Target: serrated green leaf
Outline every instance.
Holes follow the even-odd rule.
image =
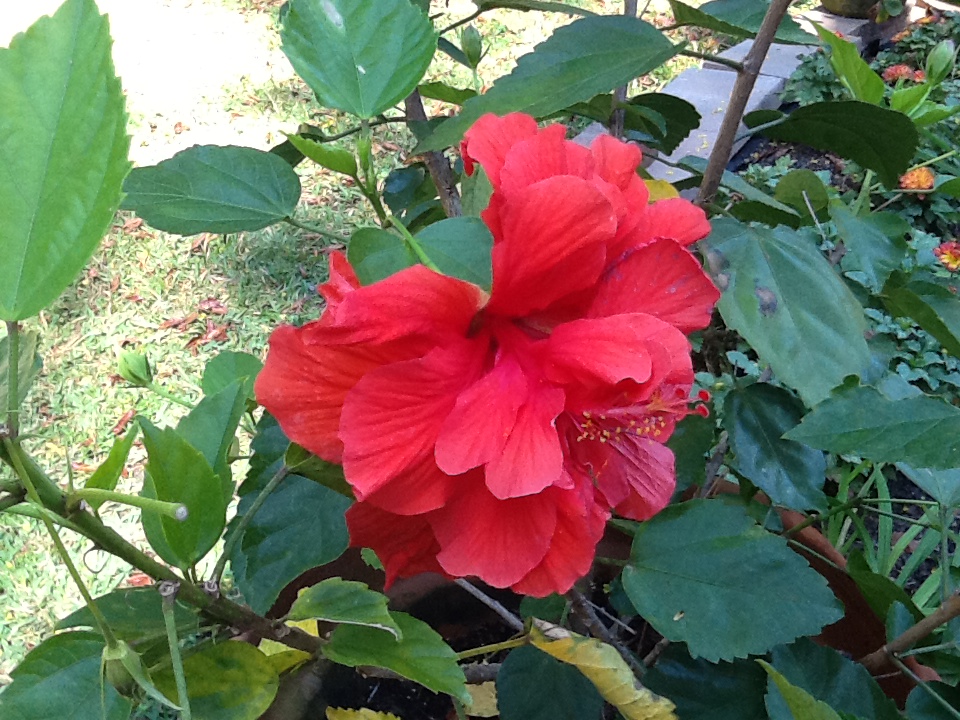
[[[698,500],[672,506],[640,525],[635,536],[631,556],[622,576],[625,591],[640,615],[668,640],[686,642],[693,657],[702,657],[712,662],[767,652],[770,648],[804,635],[816,634],[822,627],[841,618],[842,610],[823,579],[779,537],[758,528],[743,508],[715,501]],[[790,603],[782,603],[783,587],[790,587]],[[725,617],[723,623],[716,623],[717,616]]]
[[[600,720],[604,702],[592,683],[574,667],[559,661],[533,647],[521,647],[512,651],[505,660],[496,678],[497,700],[501,720]]]
[[[142,416],[139,421],[143,432],[143,439],[148,455],[148,463],[145,469],[143,496],[186,505],[188,516],[184,521],[145,511],[141,514],[144,530],[151,545],[165,561],[183,569],[190,568],[214,546],[224,528],[228,500],[223,493],[221,481],[201,452],[194,447],[173,428],[159,429]]]
[[[344,111],[362,118],[374,117],[402,100],[414,89],[426,70],[437,47],[437,34],[427,16],[407,0],[378,0],[374,2],[356,2],[352,0],[291,0],[281,21],[282,48],[296,71],[312,89],[322,105]]]
[[[92,0],[67,0],[52,17],[42,17],[27,31],[14,37],[8,49],[0,49],[0,136],[4,139],[0,152],[0,234],[0,320],[17,321],[35,315],[63,292],[90,258],[111,223],[121,199],[121,185],[130,168],[124,97],[112,63],[109,24]]]
[[[785,437],[824,450],[841,454],[855,454],[880,463],[904,462],[915,467],[950,469],[960,466],[960,449],[953,440],[960,435],[960,409],[927,395],[891,400],[871,387],[851,387],[837,392],[804,417],[800,425],[787,433]]]
[[[392,635],[373,628],[353,625],[340,625],[333,631],[328,644],[323,647],[323,654],[334,662],[349,666],[359,666],[368,665],[386,668],[435,692],[447,693],[466,703],[470,702],[463,672],[457,663],[456,655],[437,633],[425,623],[404,613],[392,612],[392,616],[402,635],[402,639],[396,640]]]
[[[247,394],[240,382],[235,381],[214,395],[205,396],[177,425],[177,433],[201,453],[220,479],[224,498],[232,498],[234,487],[230,465],[228,460],[230,450],[235,440],[237,429],[246,406]]]
[[[477,165],[472,175],[464,175],[461,181],[462,194],[462,208],[464,216],[477,217],[488,207],[493,191],[492,185],[483,168]]]
[[[701,117],[695,106],[686,100],[669,94],[656,92],[638,95],[629,99],[628,104],[632,107],[652,110],[659,114],[665,121],[666,131],[662,137],[654,142],[655,146],[665,153],[672,153],[689,134],[700,125]],[[625,120],[625,127],[629,129],[630,122]]]
[[[781,123],[766,127],[758,132],[772,139],[804,144],[819,150],[836,153],[842,157],[853,160],[865,168],[875,171],[883,184],[889,188],[896,188],[899,176],[907,169],[915,153],[919,139],[916,127],[911,119],[901,113],[860,101],[830,101],[810,104],[799,108],[786,117]]]
[[[233,382],[240,382],[247,399],[255,399],[253,390],[256,377],[262,369],[263,365],[260,359],[248,353],[243,352],[223,351],[207,363],[202,376],[201,385],[204,395],[209,396],[215,395],[225,389]]]
[[[131,704],[101,679],[101,659],[104,643],[98,634],[86,632],[70,632],[51,637],[32,650],[11,674],[13,682],[0,695],[0,715],[6,720],[36,720],[40,718],[69,718],[77,720],[127,720],[131,711]]]
[[[695,25],[738,37],[754,38],[769,7],[769,3],[752,0],[713,0],[696,8],[675,0],[670,0],[670,4],[676,23],[680,25]],[[775,38],[778,42],[801,44],[815,44],[816,37],[807,33],[788,15],[780,23]]]
[[[790,683],[768,663],[759,659],[758,662],[768,674],[785,699],[793,720],[844,720],[841,716],[827,704],[817,700],[808,693]]]
[[[295,444],[290,444],[285,456],[285,463],[293,473],[318,483],[351,500],[356,499],[351,486],[346,482],[342,466],[331,463],[311,454],[303,448]]]
[[[21,331],[19,335],[18,380],[18,392],[19,404],[23,404],[33,383],[43,366],[42,359],[38,351],[39,339],[39,333],[32,331]],[[9,338],[5,336],[0,339],[0,408],[5,409],[9,407],[8,399],[9,357]]]
[[[837,228],[838,236],[847,248],[847,252],[842,259],[841,266],[846,273],[862,273],[866,286],[878,294],[893,271],[899,268],[908,249],[904,236],[910,229],[909,223],[895,213],[889,212],[873,213],[863,216],[855,216],[843,203],[837,202],[830,206],[830,215]]]
[[[287,134],[288,139],[294,147],[306,157],[327,169],[355,178],[357,177],[358,171],[356,159],[351,152],[322,143],[302,136]]]
[[[838,78],[857,100],[876,105],[883,100],[885,89],[883,79],[862,59],[858,47],[853,43],[843,39],[816,23],[812,23],[822,42],[830,47],[830,62]]]
[[[362,285],[366,285],[379,281],[401,270],[418,263],[418,258],[399,235],[375,228],[363,228],[353,233],[347,245],[347,256]]]
[[[636,18],[619,16],[595,16],[581,19],[559,29],[531,52],[521,57],[512,73],[497,80],[485,94],[466,101],[460,114],[444,122],[415,149],[417,153],[445,148],[458,142],[469,127],[481,116],[489,112],[500,114],[516,111],[542,117],[620,86],[650,71],[677,53],[681,47],[674,46],[653,26]]]
[[[889,312],[894,315],[911,318],[924,330],[934,336],[946,350],[956,357],[960,357],[960,299],[950,287],[953,281],[939,277],[929,272],[916,272],[909,276],[898,271],[891,274],[884,288],[881,296]]]
[[[849,375],[861,373],[871,362],[864,335],[866,324],[862,307],[817,248],[819,238],[809,230],[794,231],[781,227],[770,230],[749,227],[733,220],[722,219],[713,222],[713,232],[707,239],[708,263],[716,283],[723,293],[717,306],[728,326],[740,333],[757,352],[763,362],[769,363],[778,379],[797,390],[810,407],[823,399]]]
[[[366,584],[337,578],[330,578],[301,591],[289,612],[288,618],[293,621],[314,619],[337,623],[364,626],[382,630],[387,632],[397,639],[402,639],[400,629],[387,608],[388,598],[382,594],[369,589]]]
[[[956,720],[956,715],[951,713],[945,708],[928,692],[928,688],[934,692],[954,709],[960,707],[960,687],[954,687],[942,682],[930,682],[924,687],[919,686],[913,689],[907,699],[906,708],[907,716],[912,720]]]
[[[826,188],[823,183],[815,173],[806,169],[791,170],[777,183],[774,195],[776,199],[791,207],[809,224],[813,222],[818,214],[827,207],[829,200]]]
[[[731,392],[726,396],[724,414],[731,450],[735,453],[734,469],[766,493],[775,504],[801,511],[827,509],[827,498],[822,489],[825,481],[826,461],[822,452],[796,442],[782,439],[784,433],[799,424],[804,412],[803,404],[783,389],[764,383],[758,383]]]
[[[926,468],[915,468],[907,463],[898,463],[897,467],[912,481],[925,492],[947,508],[955,508],[960,507],[960,469],[951,469],[933,470]]]
[[[125,588],[116,590],[96,598],[94,602],[107,620],[110,627],[120,640],[132,642],[165,635],[165,626],[162,612],[160,595],[156,588]],[[199,627],[199,618],[195,611],[177,602],[174,607],[174,618],[179,634],[191,634],[197,632]],[[82,607],[68,616],[58,621],[56,626],[57,630],[79,627],[90,627],[97,631],[97,625],[88,608]]]
[[[154,166],[135,168],[124,183],[125,198],[121,207],[134,211],[154,228],[181,235],[191,235],[204,232],[229,233],[258,230],[281,221],[294,211],[301,194],[300,181],[290,164],[276,154],[245,147],[205,145],[188,148]]]
[[[124,468],[131,449],[139,433],[139,424],[135,421],[124,437],[116,439],[107,458],[94,472],[88,479],[84,486],[86,488],[101,489],[111,491],[115,490]],[[102,503],[86,500],[93,507],[98,508]]]
[[[485,224],[479,218],[464,216],[444,220],[430,225],[418,233],[416,237],[426,254],[442,273],[470,282],[489,291],[492,281],[492,269],[491,256],[493,245],[493,236]]]
[[[716,431],[713,420],[697,414],[691,414],[679,422],[666,445],[674,452],[676,463],[677,491],[695,485],[701,485],[705,477],[705,455],[712,447]]]
[[[279,685],[279,676],[269,660],[258,648],[243,642],[222,642],[208,645],[184,658],[184,673],[193,717],[197,720],[255,720],[261,716],[275,699]],[[177,691],[172,671],[167,668],[156,674],[154,679],[158,688],[171,700],[177,700]]]

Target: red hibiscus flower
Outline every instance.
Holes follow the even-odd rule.
[[[320,319],[301,328],[281,327],[273,334],[264,370],[257,380],[256,395],[290,438],[328,461],[341,463],[358,500],[347,515],[353,545],[373,548],[384,563],[389,581],[429,570],[453,577],[476,576],[490,584],[537,596],[566,591],[589,569],[611,510],[631,519],[648,519],[668,503],[675,487],[674,457],[664,444],[678,420],[689,413],[693,376],[687,332],[707,326],[718,293],[686,246],[708,234],[704,213],[685,200],[671,199],[649,204],[645,185],[636,174],[640,150],[606,136],[587,149],[566,140],[560,125],[540,130],[531,117],[482,117],[466,135],[462,151],[468,173],[481,165],[495,189],[483,219],[494,236],[491,292],[417,265],[363,288],[343,255],[332,255],[330,281],[321,288],[328,305]]]

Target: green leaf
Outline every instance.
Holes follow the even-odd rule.
[[[401,630],[387,609],[388,598],[381,593],[370,590],[366,584],[336,577],[327,579],[300,592],[287,617],[294,621],[314,619],[337,623],[363,626],[386,631],[397,639],[401,639]]]
[[[185,657],[183,662],[189,700],[193,717],[197,720],[255,720],[261,716],[275,699],[279,685],[279,677],[266,655],[253,646],[243,642],[222,642],[204,646],[201,650]],[[171,700],[177,701],[177,691],[172,671],[168,667],[154,675],[155,684]]]
[[[657,92],[638,95],[629,99],[628,105],[637,108],[645,108],[656,112],[663,118],[666,124],[666,133],[652,144],[665,153],[672,153],[689,134],[700,125],[701,117],[695,106],[682,98],[664,93]],[[625,128],[630,129],[630,122],[625,120]]]
[[[915,604],[905,590],[888,577],[872,571],[862,552],[855,550],[849,554],[846,571],[861,590],[865,599],[878,618],[886,618],[893,605],[900,604],[907,608],[913,616],[914,622],[918,622],[923,619],[924,615]]]
[[[231,469],[228,460],[229,452],[236,439],[236,432],[246,406],[247,397],[245,390],[239,382],[233,382],[218,393],[204,397],[193,410],[181,419],[177,426],[177,433],[194,447],[202,453],[208,464],[221,480],[223,497],[228,499],[232,497],[234,488]]]
[[[170,233],[189,235],[206,232],[223,234],[258,230],[281,221],[294,211],[301,194],[300,181],[292,167],[279,155],[246,147],[199,145],[182,151],[156,165],[133,169],[124,185],[125,197],[122,207],[134,211],[153,227]]]
[[[287,134],[288,141],[306,157],[325,168],[357,179],[358,171],[356,159],[351,152],[298,135]]]
[[[732,220],[722,219],[713,222],[713,232],[708,238],[708,263],[718,287],[724,292],[717,306],[728,326],[738,332],[757,352],[763,362],[769,363],[779,379],[797,390],[808,406],[823,400],[848,375],[860,373],[870,364],[870,356],[864,337],[866,325],[861,306],[818,249],[818,237],[809,230],[794,231],[781,227],[771,230],[752,228]]]
[[[84,486],[85,488],[102,489],[110,491],[115,490],[121,476],[131,449],[139,433],[139,424],[135,421],[124,437],[116,439],[107,458],[94,472],[88,479]],[[96,509],[102,504],[88,499],[87,502]]]
[[[679,422],[666,445],[674,452],[676,463],[677,491],[696,485],[701,485],[705,478],[705,455],[713,445],[715,434],[715,428],[713,420],[697,414],[691,414]]]
[[[726,188],[742,196],[747,200],[759,202],[788,215],[796,215],[796,211],[791,207],[781,202],[775,198],[755,188],[738,175],[726,170],[722,174],[721,185]],[[693,156],[686,156],[679,161],[683,167],[701,175],[706,171],[707,159]]]
[[[898,463],[897,467],[913,482],[936,501],[949,508],[955,508],[960,507],[960,469],[933,470],[926,468],[915,468],[906,463]]]
[[[353,667],[368,665],[386,668],[435,692],[447,693],[466,703],[470,703],[470,696],[466,688],[464,675],[457,662],[456,654],[429,625],[405,613],[393,612],[392,616],[400,630],[403,639],[397,640],[391,635],[376,629],[354,625],[340,625],[333,631],[328,644],[323,647],[323,654],[334,662]]]
[[[785,437],[838,454],[855,454],[879,463],[903,462],[915,467],[939,469],[950,469],[960,466],[960,451],[952,440],[960,434],[960,409],[927,395],[892,400],[870,387],[851,387],[839,391],[804,417],[800,425],[787,433]]]
[[[419,232],[416,237],[426,254],[442,273],[473,283],[489,291],[492,281],[491,255],[493,246],[493,237],[486,225],[479,218],[466,216],[446,219],[430,225]]]
[[[883,289],[882,298],[889,312],[895,316],[909,317],[915,321],[921,328],[935,337],[947,351],[956,357],[960,357],[960,299],[951,288],[953,280],[938,277],[932,273],[920,271],[908,276],[901,272],[894,272]]]
[[[734,36],[751,38],[755,37],[769,7],[769,3],[752,0],[713,0],[696,8],[675,0],[669,0],[677,25],[694,25]],[[781,21],[775,37],[778,42],[800,44],[813,44],[817,41],[814,36],[802,30],[798,24],[788,15]]]
[[[564,3],[548,0],[473,0],[478,8],[484,11],[497,8],[502,8],[529,11],[557,12],[572,15],[590,16],[596,14],[589,10]]]
[[[201,385],[204,395],[209,396],[215,395],[225,389],[234,382],[240,383],[247,398],[254,399],[254,385],[256,377],[262,369],[263,365],[259,358],[244,352],[222,351],[205,365]]]
[[[767,684],[765,672],[751,660],[736,660],[732,663],[722,662],[714,664],[702,659],[692,659],[682,645],[670,644],[643,679],[644,685],[660,695],[669,698],[677,707],[677,716],[686,720],[768,720],[764,700]]]
[[[33,383],[43,366],[42,359],[38,351],[39,339],[39,333],[32,331],[21,331],[19,335],[18,380],[18,398],[21,405],[25,400]],[[5,336],[0,339],[0,407],[5,412],[9,405],[8,401],[9,355],[9,338]]]
[[[290,444],[285,455],[285,463],[295,474],[318,483],[323,486],[330,489],[351,500],[355,499],[351,486],[346,482],[342,466],[330,463],[310,453],[299,445]]]
[[[281,21],[282,48],[296,71],[313,90],[322,105],[341,110],[362,118],[374,117],[401,101],[415,88],[425,72],[437,48],[437,34],[427,16],[407,0],[378,0],[374,2],[356,2],[352,0],[291,0]]]
[[[555,593],[542,598],[537,598],[525,595],[521,600],[519,607],[519,613],[522,619],[537,618],[553,622],[559,622],[567,608],[567,600],[565,596]]]
[[[488,207],[493,191],[493,187],[483,168],[477,165],[472,175],[464,175],[461,180],[462,196],[462,208],[464,216],[477,217]]]
[[[899,176],[906,170],[912,159],[918,143],[917,129],[911,119],[901,113],[859,101],[831,101],[810,104],[799,108],[786,117],[781,123],[764,128],[760,133],[772,139],[800,143],[853,160],[865,168],[875,171],[883,184],[889,188],[896,188]]]
[[[843,720],[840,715],[827,704],[817,700],[808,693],[790,683],[768,663],[762,660],[756,661],[763,667],[784,697],[790,713],[790,717],[796,720]]]
[[[907,252],[907,244],[903,237],[910,229],[909,224],[894,212],[873,213],[857,217],[841,201],[830,205],[830,215],[836,226],[838,235],[848,250],[841,262],[841,266],[846,274],[861,273],[865,280],[865,285],[874,292],[879,293],[892,272],[900,266]]]
[[[786,541],[759,528],[742,508],[715,501],[696,500],[670,507],[640,525],[636,533],[630,559],[622,575],[624,589],[640,615],[668,640],[686,642],[692,655],[712,662],[768,652],[772,647],[804,635],[816,634],[822,627],[841,618],[843,613],[823,578],[786,545]],[[790,588],[790,603],[782,603],[784,587]]]
[[[918,686],[913,689],[907,699],[906,708],[907,716],[912,720],[956,720],[956,715],[951,713],[947,710],[931,696],[927,689],[932,690],[949,704],[953,708],[960,708],[960,687],[955,687],[939,682],[930,682],[926,684],[927,688]]]
[[[164,561],[183,569],[190,568],[216,544],[224,527],[228,498],[224,497],[221,481],[201,452],[194,447],[173,428],[158,429],[144,417],[139,418],[149,462],[145,469],[143,496],[182,504],[187,507],[188,517],[182,521],[146,511],[142,512],[142,521],[147,539]]]
[[[775,504],[799,511],[827,509],[827,500],[822,488],[825,480],[826,461],[822,452],[793,441],[781,439],[784,433],[799,424],[804,411],[802,403],[786,391],[766,383],[758,383],[732,392],[726,396],[724,415],[731,448],[735,454],[734,469],[766,493]]]
[[[679,51],[653,26],[636,18],[619,16],[595,16],[581,19],[559,29],[531,52],[521,57],[512,73],[497,80],[485,94],[466,101],[461,114],[444,122],[415,149],[417,153],[445,148],[458,142],[469,127],[481,116],[489,112],[500,114],[516,111],[542,117],[620,86],[654,69]]]
[[[574,667],[559,661],[533,647],[525,646],[511,651],[497,675],[496,683],[498,708],[501,720],[600,720],[604,702],[592,683]]]
[[[477,96],[476,90],[466,88],[457,88],[438,81],[423,83],[417,87],[422,97],[458,105],[462,105],[470,98]]]
[[[0,320],[17,321],[34,315],[63,293],[88,260],[109,228],[121,198],[121,185],[130,168],[124,97],[111,60],[111,41],[107,17],[100,15],[94,0],[67,0],[52,17],[42,17],[27,32],[14,36],[8,49],[0,49],[0,179],[0,237],[4,246],[0,258]]]
[[[6,720],[36,720],[40,718],[70,718],[74,720],[125,720],[130,716],[131,704],[119,695],[111,686],[101,680],[101,659],[104,643],[98,634],[86,632],[69,632],[51,637],[32,650],[11,674],[13,682],[0,695],[0,715]]]
[[[771,664],[786,682],[840,712],[873,720],[901,720],[901,716],[892,700],[887,697],[865,667],[845,657],[833,649],[820,646],[805,638],[789,646],[780,647],[773,650]],[[792,706],[790,697],[774,679],[769,685],[767,707],[771,720],[790,720]],[[807,715],[797,715],[794,709],[794,716],[806,720]]]
[[[862,58],[856,45],[839,37],[834,33],[816,23],[812,23],[822,42],[830,47],[830,62],[838,78],[851,93],[855,99],[878,106],[884,98],[885,85],[883,80]]]
[[[368,285],[383,279],[401,270],[418,263],[418,258],[399,235],[375,228],[362,228],[353,233],[347,245],[347,256],[362,285]]]
[[[955,198],[960,198],[960,178],[953,178],[941,183],[935,184],[935,190],[940,193]],[[960,113],[960,104],[955,109]]]
[[[94,602],[107,620],[111,630],[122,640],[132,642],[165,635],[165,627],[160,595],[156,588],[125,588],[116,590],[96,598]],[[199,630],[199,620],[196,612],[177,602],[174,607],[174,619],[179,634],[193,634]],[[57,630],[79,627],[88,627],[97,630],[96,623],[88,608],[82,607],[56,623]]]
[[[827,207],[829,201],[827,191],[823,183],[815,173],[809,170],[800,169],[791,171],[778,182],[775,189],[775,198],[796,210],[807,223],[811,223],[815,218],[811,218],[811,212],[817,215]]]

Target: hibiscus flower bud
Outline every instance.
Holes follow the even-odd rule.
[[[937,44],[927,57],[925,68],[929,83],[933,85],[939,85],[952,74],[956,61],[957,53],[955,45],[952,40],[944,40]]]
[[[149,362],[145,356],[141,354],[129,351],[125,351],[120,354],[118,368],[118,372],[123,379],[137,387],[147,387],[151,385],[153,381],[153,375]]]
[[[460,33],[461,47],[466,58],[472,69],[476,69],[484,56],[482,37],[477,29],[472,25],[467,25]]]

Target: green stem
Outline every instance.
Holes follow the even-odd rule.
[[[907,650],[899,653],[899,657],[906,657],[914,655],[918,655],[945,650],[955,649],[957,646],[957,641],[955,641],[945,643]]]
[[[680,55],[703,60],[712,62],[729,67],[739,72],[743,72],[744,68],[743,63],[709,53],[703,53],[692,50],[685,49],[680,51]]]
[[[941,534],[940,549],[941,589],[941,603],[946,602],[948,598],[952,595],[950,572],[950,553],[948,545],[949,535],[950,518],[948,514],[947,508],[942,505],[939,508],[940,536]]]
[[[288,216],[283,221],[299,229],[319,235],[338,244],[344,243],[345,239],[314,226],[309,225],[301,222],[292,217]]]
[[[903,673],[909,677],[929,694],[933,700],[943,707],[950,716],[960,720],[960,712],[950,704],[943,698],[931,687],[911,670],[895,655],[890,655],[891,662]]]
[[[360,136],[357,146],[363,178],[358,187],[371,204],[379,220],[382,227],[386,227],[389,221],[385,210],[380,199],[377,187],[377,179],[372,152],[372,138],[370,130],[371,126],[367,120],[361,120]]]
[[[191,410],[194,409],[194,405],[195,404],[168,391],[161,386],[153,382],[152,382],[143,386],[163,398],[187,408]]]
[[[852,210],[855,215],[859,215],[862,211],[865,205],[869,206],[869,201],[871,186],[874,176],[874,171],[867,169],[860,192],[853,206]]]
[[[226,565],[232,552],[256,514],[261,508],[269,496],[287,476],[292,471],[285,463],[274,475],[256,498],[248,510],[240,519],[237,525],[227,540],[220,556],[213,571],[212,580],[215,584],[219,585]]]
[[[73,508],[79,505],[80,501],[85,501],[92,505],[97,506],[105,502],[113,502],[139,508],[143,510],[164,515],[180,521],[187,520],[187,507],[181,503],[169,502],[102,489],[92,488],[84,488],[75,491],[67,498],[67,508]]]
[[[827,519],[838,514],[845,513],[850,510],[859,506],[862,501],[860,498],[854,498],[826,512],[811,515],[801,522],[783,533],[784,537],[788,538],[819,522]]]
[[[396,229],[403,237],[406,244],[417,257],[421,264],[436,272],[441,273],[439,269],[427,255],[420,244],[401,221],[392,215],[387,218],[387,223]]]
[[[18,434],[19,424],[19,340],[20,336],[19,325],[16,321],[6,321],[8,344],[8,367],[7,398],[8,402],[7,413],[7,433],[9,437],[16,438]]]
[[[478,9],[472,14],[454,22],[442,29],[439,33],[441,36],[451,31],[469,23],[481,15],[484,10],[482,9]]]
[[[192,715],[188,695],[174,612],[175,600],[179,586],[173,583],[165,582],[158,587],[162,600],[161,607],[163,615],[175,682],[178,694],[178,700],[182,720],[192,720]]]
[[[924,167],[931,165],[955,155],[959,152],[956,148],[947,152],[946,152],[937,157],[914,166],[910,169],[916,169]]]
[[[16,494],[0,498],[0,513],[1,513],[22,503],[24,499],[24,495],[22,493],[18,495]]]
[[[495,653],[504,650],[511,649],[525,645],[529,642],[525,634],[524,636],[464,651],[457,654],[458,661],[467,659],[473,657]]]
[[[938,527],[911,517],[892,512],[888,512],[877,508],[864,506],[863,509],[879,516],[900,520],[909,524],[931,529],[939,529]]]

